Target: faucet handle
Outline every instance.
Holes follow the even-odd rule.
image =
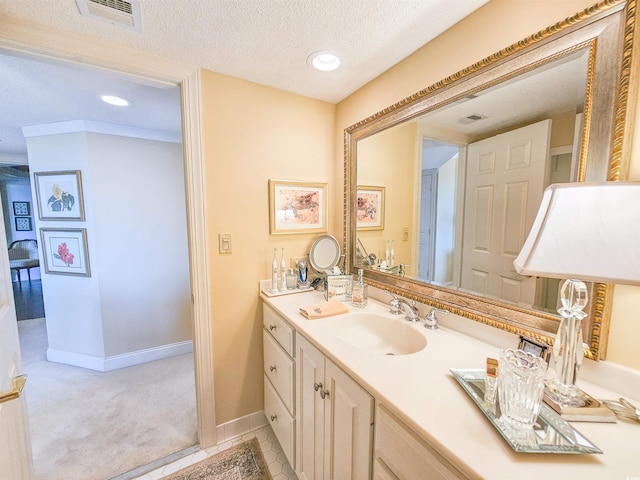
[[[438,328],[438,319],[436,313],[447,314],[450,312],[444,309],[432,308],[426,316],[425,319],[424,327],[429,329],[434,330]]]
[[[389,301],[390,313],[396,315],[400,315],[401,311],[400,304],[398,296],[391,292],[384,290],[383,289],[384,292],[392,297],[393,298]]]

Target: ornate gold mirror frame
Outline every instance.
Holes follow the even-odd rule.
[[[347,267],[352,272],[356,271],[356,235],[357,145],[358,141],[461,99],[470,94],[500,83],[580,49],[589,49],[589,63],[578,181],[624,180],[628,166],[631,125],[628,98],[631,86],[632,56],[635,22],[635,0],[605,0],[496,53],[345,129],[345,198],[344,239]],[[366,283],[397,294],[515,334],[522,334],[551,345],[558,326],[558,316],[523,308],[503,302],[371,269],[365,269]],[[585,356],[595,360],[604,359],[612,297],[612,285],[592,284],[589,321],[585,321]]]

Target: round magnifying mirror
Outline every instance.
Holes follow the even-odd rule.
[[[338,242],[332,235],[322,235],[314,241],[311,247],[309,255],[309,262],[312,268],[317,272],[323,272],[327,270],[332,271],[334,267],[338,264],[340,257],[340,247]]]

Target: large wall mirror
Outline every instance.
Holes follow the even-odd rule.
[[[624,135],[629,128],[627,108],[635,3],[606,0],[499,52],[346,129],[345,134],[346,189],[349,201],[345,216],[345,244],[350,271],[363,268],[370,284],[496,327],[551,343],[558,326],[558,280],[518,276],[512,264],[528,233],[545,187],[556,182],[622,180],[627,148]],[[585,354],[592,359],[604,358],[611,298],[611,286],[592,284],[589,320],[584,322]]]

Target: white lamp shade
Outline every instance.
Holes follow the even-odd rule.
[[[514,263],[517,272],[523,275],[565,279],[570,278],[595,282],[640,285],[640,182],[603,182],[599,183],[581,183],[553,184],[545,190],[540,207],[530,233]]]

